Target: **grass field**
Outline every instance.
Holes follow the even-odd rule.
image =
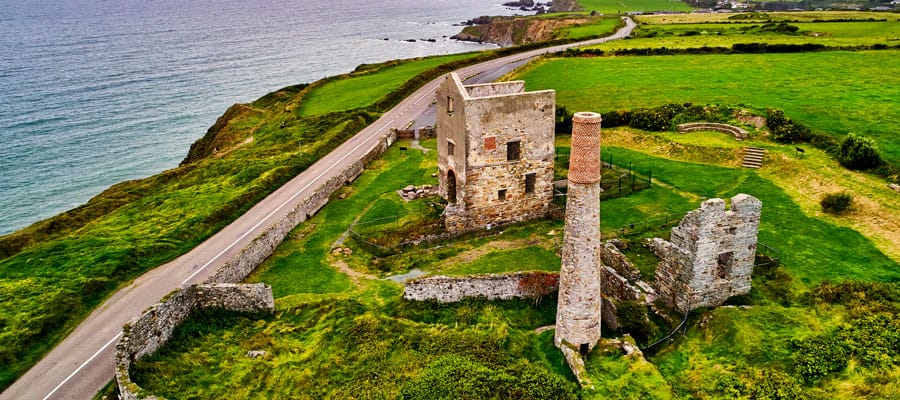
[[[619,14],[627,12],[646,11],[644,12],[655,11],[683,11],[688,12],[692,10],[690,6],[681,1],[669,0],[578,0],[578,3],[582,6],[585,11],[597,11],[606,14]]]
[[[620,23],[619,18],[601,18],[592,23],[576,26],[563,29],[560,34],[560,38],[583,38],[609,34],[613,32]]]
[[[478,53],[467,53],[440,57],[433,57],[418,61],[404,63],[370,73],[362,73],[349,79],[338,80],[310,91],[304,99],[300,107],[300,116],[318,115],[364,107],[375,102],[388,93],[396,89],[415,76],[424,71],[449,62],[474,57]]]
[[[651,107],[669,103],[721,104],[783,109],[789,117],[838,139],[851,132],[875,138],[887,160],[900,163],[900,141],[894,128],[900,123],[900,114],[894,112],[900,104],[900,65],[894,62],[900,55],[900,51],[835,52],[750,55],[706,55],[630,57],[574,58],[542,60],[523,69],[513,78],[526,80],[529,90],[552,89],[557,90],[557,101],[571,110],[605,111]]]
[[[788,34],[763,30],[760,22],[742,23],[666,23],[655,25],[643,25],[635,34],[635,38],[623,41],[614,41],[599,45],[588,47],[608,51],[627,49],[660,48],[680,49],[706,47],[730,47],[735,44],[752,43],[781,44],[814,44],[832,47],[870,46],[877,44],[892,46],[900,45],[900,25],[895,20],[886,22],[821,22],[789,23],[799,29],[796,33]]]

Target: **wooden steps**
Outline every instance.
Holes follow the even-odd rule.
[[[741,167],[758,169],[762,166],[765,150],[761,148],[755,147],[746,147],[745,149],[743,162]]]

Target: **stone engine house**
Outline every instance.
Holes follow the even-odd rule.
[[[673,228],[669,242],[657,239],[650,245],[662,260],[656,270],[657,289],[661,298],[674,308],[684,312],[700,307],[721,305],[728,297],[749,293],[751,286],[751,278],[757,245],[757,235],[762,203],[754,197],[746,194],[739,194],[731,198],[731,209],[727,210],[723,199],[711,199],[703,202],[700,208],[687,214],[677,227]]]
[[[451,72],[437,89],[436,120],[440,193],[448,202],[444,215],[446,229],[451,232],[462,232],[486,228],[493,225],[523,221],[543,217],[548,213],[553,196],[552,180],[555,153],[554,138],[555,90],[524,92],[525,82],[519,81],[472,85],[464,85],[457,74]]]

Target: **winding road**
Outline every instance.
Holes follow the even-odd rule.
[[[373,123],[253,207],[238,219],[186,254],[143,275],[105,301],[56,347],[8,388],[0,394],[0,400],[91,399],[114,375],[114,356],[116,344],[121,336],[121,327],[129,320],[176,288],[202,282],[215,272],[218,266],[235,255],[268,227],[280,219],[317,188],[378,143],[378,137],[391,128],[405,126],[414,120],[418,126],[428,124],[428,112],[435,91],[443,76],[423,86]],[[624,38],[636,27],[632,19],[624,18],[627,25],[608,37],[529,51],[462,68],[457,71],[462,78],[474,83],[492,81],[517,66],[542,54]]]

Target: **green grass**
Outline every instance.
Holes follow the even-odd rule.
[[[539,247],[532,246],[507,250],[495,250],[488,253],[471,262],[455,265],[445,268],[433,270],[434,273],[450,275],[464,275],[490,273],[497,273],[521,271],[558,271],[560,267],[560,258],[555,252]]]
[[[479,53],[466,53],[437,57],[431,57],[401,64],[371,73],[365,72],[351,78],[333,81],[316,88],[309,93],[300,107],[300,116],[318,115],[364,107],[374,103],[386,94],[398,88],[404,83],[420,73],[427,70],[449,62],[475,57]]]
[[[566,28],[561,31],[560,36],[562,38],[583,38],[607,35],[613,33],[620,22],[618,18],[603,18],[591,23]]]
[[[761,22],[741,23],[706,23],[645,25],[634,32],[635,38],[623,41],[614,41],[589,47],[603,50],[607,52],[624,49],[658,48],[681,49],[705,47],[721,47],[730,48],[733,44],[746,43],[788,44],[818,44],[831,47],[883,45],[894,46],[900,43],[900,25],[895,21],[882,22],[789,23],[799,28],[798,32],[794,34],[760,31]]]
[[[300,293],[323,293],[344,291],[351,288],[347,276],[334,270],[327,262],[327,256],[332,246],[349,227],[362,210],[369,204],[398,204],[380,199],[384,190],[399,198],[393,191],[411,184],[418,185],[426,183],[437,184],[430,175],[433,152],[426,153],[413,149],[404,152],[398,151],[399,145],[394,145],[386,152],[382,159],[374,163],[370,168],[389,168],[392,173],[364,173],[351,185],[341,190],[351,195],[344,199],[333,199],[315,217],[296,228],[289,237],[246,281],[253,282],[263,282],[272,285],[276,297]],[[350,245],[349,237],[344,244]]]
[[[887,160],[893,163],[900,162],[900,142],[894,129],[900,122],[900,114],[893,111],[900,105],[900,66],[892,61],[900,57],[900,51],[875,51],[847,52],[829,52],[788,54],[733,55],[577,58],[553,59],[539,62],[521,72],[514,78],[527,80],[529,90],[556,89],[558,103],[572,110],[588,110],[604,112],[609,110],[651,107],[667,103],[732,104],[745,104],[763,108],[782,108],[791,118],[837,138],[852,132],[875,139]],[[878,122],[872,123],[872,115],[878,115]]]
[[[682,1],[662,0],[578,0],[578,3],[587,11],[597,11],[606,14],[612,14],[636,11],[690,11],[694,9]]]

